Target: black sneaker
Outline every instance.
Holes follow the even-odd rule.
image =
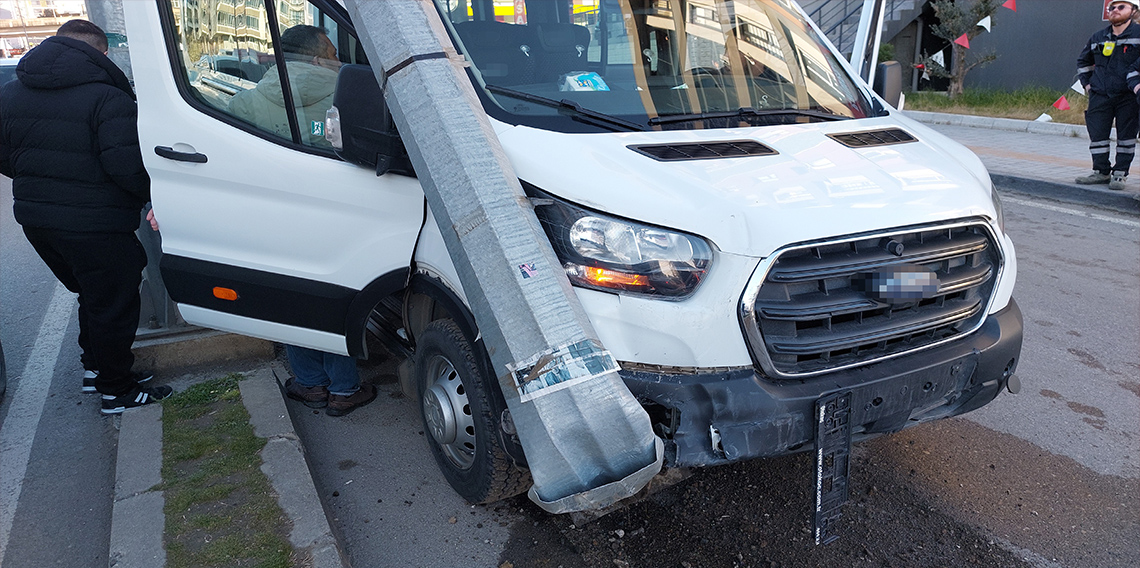
[[[83,393],[93,394],[98,392],[95,386],[95,380],[100,372],[89,370],[85,370],[83,377],[82,388]],[[138,385],[148,382],[153,378],[153,374],[147,374],[132,372],[132,377]]]
[[[154,387],[139,387],[126,394],[118,396],[102,394],[102,402],[101,412],[106,415],[119,414],[127,409],[142,406],[165,398],[173,392],[170,386],[161,385]]]
[[[97,390],[95,384],[95,380],[98,375],[98,371],[89,370],[85,370],[83,375],[82,388],[82,392],[90,394],[97,393]]]

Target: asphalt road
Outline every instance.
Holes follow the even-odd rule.
[[[362,371],[382,389],[376,403],[338,420],[290,403],[298,433],[306,445],[321,497],[355,567],[544,567],[921,566],[999,566],[1130,567],[1140,565],[1140,242],[1138,218],[1012,195],[1006,201],[1008,229],[1018,246],[1019,280],[1015,294],[1026,316],[1026,341],[1019,373],[1025,388],[965,417],[922,426],[856,446],[851,500],[845,509],[841,541],[818,548],[808,542],[810,462],[802,455],[708,469],[644,501],[580,527],[567,517],[548,517],[522,497],[489,506],[470,507],[450,490],[429,456],[416,408],[397,394],[393,360],[369,363]],[[11,220],[10,184],[0,184],[0,334],[13,384],[0,409],[0,568],[55,566],[106,566],[116,439],[115,420],[100,417],[95,396],[80,394],[74,299],[62,293]]]
[[[1135,217],[1010,194],[1006,199],[1007,228],[1018,247],[1019,279],[1015,295],[1026,317],[1026,334],[1021,366],[1022,393],[1001,395],[996,402],[968,416],[925,425],[856,446],[851,500],[845,509],[841,540],[825,547],[813,547],[809,538],[811,463],[805,455],[707,469],[649,499],[580,527],[568,517],[549,517],[522,496],[490,506],[471,507],[451,492],[429,456],[416,409],[399,395],[393,376],[396,361],[369,364],[362,372],[381,386],[378,401],[338,421],[290,402],[298,433],[309,449],[310,465],[337,530],[355,566],[593,567],[878,566],[942,566],[1131,567],[1140,565],[1140,257],[1140,222]]]
[[[0,176],[0,335],[9,375],[8,391],[0,408],[0,566],[8,568],[107,566],[116,451],[117,422],[100,416],[98,395],[80,393],[83,368],[79,361],[77,307],[74,297],[64,290],[29,245],[12,217],[11,181]]]

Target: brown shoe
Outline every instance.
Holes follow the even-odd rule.
[[[328,399],[328,407],[325,412],[330,416],[343,416],[362,406],[366,405],[374,400],[377,395],[377,391],[373,385],[365,383],[361,385],[359,390],[351,395],[346,396],[333,394],[329,394]]]
[[[285,385],[285,390],[288,398],[302,402],[306,406],[310,408],[323,408],[327,405],[329,398],[329,394],[326,387],[322,386],[307,387],[299,384],[293,379],[288,379]]]

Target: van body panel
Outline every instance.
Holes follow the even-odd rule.
[[[344,335],[326,332],[246,317],[185,304],[179,304],[177,308],[186,321],[201,322],[194,324],[205,327],[282,343],[300,346],[343,355],[349,355]]]
[[[212,114],[202,104],[193,104],[175,79],[182,71],[172,62],[155,2],[127,2],[123,11],[129,28],[153,30],[147,39],[140,33],[131,54],[133,69],[143,70],[134,78],[139,104],[139,135],[145,165],[152,179],[153,206],[161,226],[164,252],[178,257],[330,284],[359,291],[385,273],[406,269],[423,217],[423,194],[417,180],[396,175],[382,176],[339,160],[330,153],[301,151],[242,130]],[[278,340],[295,335],[291,330],[277,338],[263,328],[265,321],[212,310],[194,310],[181,303],[183,316],[189,323]],[[206,155],[206,163],[189,163],[160,157],[153,151],[156,146]],[[299,344],[331,346],[326,336]],[[177,286],[178,274],[166,276],[167,285]],[[345,353],[342,324],[340,343],[333,350]],[[347,313],[330,314],[329,318],[343,322]]]
[[[575,290],[602,343],[619,361],[678,367],[727,367],[752,365],[752,360],[737,321],[737,313],[742,291],[759,262],[758,258],[720,253],[714,258],[712,270],[693,295],[681,301],[671,302],[646,297],[626,296],[581,288]]]
[[[890,116],[872,119],[766,127],[634,133],[568,135],[519,126],[499,136],[520,178],[564,199],[604,212],[705,237],[722,251],[749,256],[765,256],[787,243],[971,216],[995,217],[988,192],[976,176],[937,147],[925,142],[926,132],[914,132],[917,142],[857,149],[847,148],[826,135],[899,127]],[[696,144],[753,139],[779,152],[775,155],[660,162],[627,148],[637,144]]]

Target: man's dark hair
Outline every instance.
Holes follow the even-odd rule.
[[[280,37],[280,43],[282,52],[312,57],[323,55],[324,44],[321,37],[327,37],[328,31],[322,28],[308,25],[296,25],[283,32]]]
[[[102,52],[108,51],[108,41],[105,33],[100,27],[89,21],[80,19],[75,19],[67,22],[58,29],[56,35],[82,41]]]

